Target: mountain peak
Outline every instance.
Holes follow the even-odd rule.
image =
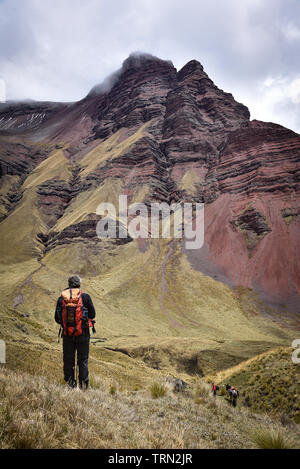
[[[156,67],[162,67],[174,69],[174,66],[171,60],[164,60],[157,57],[149,53],[137,52],[132,52],[124,61],[121,68],[122,72],[132,69],[144,68],[150,65]]]
[[[149,53],[139,52],[132,52],[123,62],[121,68],[104,79],[103,82],[93,87],[88,96],[92,96],[107,93],[111,90],[116,83],[120,80],[123,75],[131,73],[157,74],[158,73],[174,73],[176,70],[171,60],[163,60]]]
[[[199,61],[195,60],[191,60],[185,65],[183,67],[178,73],[178,77],[179,81],[188,76],[193,75],[199,75],[203,76],[203,75],[207,76],[208,75],[205,73],[202,65]]]

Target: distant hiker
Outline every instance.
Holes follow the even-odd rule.
[[[55,314],[55,321],[61,325],[60,332],[63,338],[63,344],[64,380],[72,387],[76,387],[77,383],[74,371],[75,367],[75,354],[77,350],[77,365],[79,369],[79,384],[80,388],[88,389],[89,378],[88,365],[90,334],[89,328],[92,327],[94,332],[94,327],[95,309],[91,297],[87,294],[82,292],[80,288],[81,284],[81,280],[79,276],[75,275],[68,278],[68,283],[69,287],[63,291],[57,302]]]
[[[219,390],[219,386],[217,386],[213,381],[212,386],[213,397],[214,395],[215,397],[218,390]]]
[[[239,395],[239,391],[233,386],[226,384],[226,389],[228,393],[230,402],[235,408],[237,404],[237,399]]]
[[[238,390],[234,388],[231,389],[232,393],[232,403],[233,407],[236,407],[237,403],[237,399],[239,394]]]

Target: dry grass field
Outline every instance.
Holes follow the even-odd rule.
[[[161,383],[165,388],[165,395],[161,397],[151,394],[152,387],[146,386],[136,391],[117,391],[104,379],[100,379],[100,388],[86,391],[71,390],[46,378],[22,373],[17,373],[1,368],[0,375],[1,398],[0,405],[0,448],[7,448],[239,448],[272,447],[294,448],[299,445],[299,430],[296,425],[283,426],[277,421],[266,415],[254,413],[242,407],[232,408],[221,398],[213,398],[209,392],[209,386],[200,380],[183,393],[174,393],[168,385]]]

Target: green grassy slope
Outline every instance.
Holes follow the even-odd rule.
[[[282,347],[262,354],[236,366],[220,372],[216,375],[210,378],[221,384],[229,383],[241,390],[240,395],[241,403],[255,411],[262,411],[279,415],[291,417],[296,423],[300,423],[300,365],[292,362],[292,348]]]

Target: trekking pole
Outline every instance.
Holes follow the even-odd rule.
[[[78,388],[78,369],[77,354],[77,349],[75,352],[75,360],[76,360],[75,364],[76,362],[75,367],[75,387]]]
[[[62,327],[60,326],[58,334],[58,344],[60,341],[61,336],[62,338]]]

